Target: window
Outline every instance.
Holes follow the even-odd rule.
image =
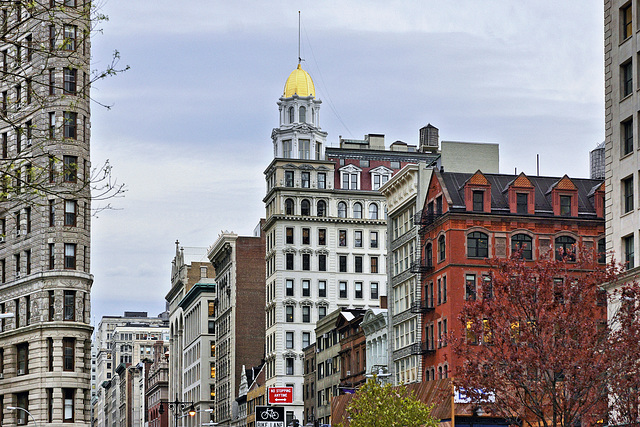
[[[633,29],[632,26],[632,7],[630,1],[628,4],[620,9],[621,17],[621,41],[631,37]]]
[[[48,134],[48,135],[50,139],[54,139],[55,137],[55,129],[56,121],[55,112],[50,112],[48,113],[49,117]],[[50,159],[54,157],[52,156],[51,155]],[[54,181],[49,181],[52,182]]]
[[[302,322],[305,323],[310,323],[310,318],[311,320],[310,313],[310,306],[303,306],[302,309]]]
[[[347,214],[347,210],[346,203],[344,202],[339,202],[338,205],[338,217],[341,218],[346,218]]]
[[[327,312],[327,308],[326,306],[322,306],[318,308],[318,320],[322,319],[322,318],[326,317]]]
[[[484,258],[488,257],[488,237],[486,234],[479,232],[471,232],[467,237],[467,256],[470,258]]]
[[[310,281],[308,280],[303,280],[302,283],[302,296],[310,297]]]
[[[445,259],[446,249],[445,241],[445,237],[446,236],[442,235],[438,238],[438,246],[439,262],[443,261]]]
[[[354,256],[354,271],[357,273],[362,273],[363,271],[363,257],[361,256]]]
[[[63,156],[64,178],[64,182],[73,183],[77,182],[77,156]]]
[[[294,284],[293,280],[289,279],[287,279],[285,283],[286,283],[285,290],[285,295],[288,296],[294,296]]]
[[[63,93],[66,95],[76,95],[77,70],[72,68],[63,68],[63,74],[64,80]]]
[[[286,349],[293,349],[294,347],[294,332],[286,332],[286,334],[285,345]]]
[[[284,140],[283,143],[283,157],[286,158],[291,158],[292,156],[292,141],[290,140]],[[292,111],[292,110],[293,109],[289,110]]]
[[[517,234],[511,237],[511,242],[512,256],[520,253],[520,257],[527,260],[532,260],[532,239],[529,235],[523,234]]]
[[[339,272],[347,272],[347,256],[345,255],[340,255],[339,258]]]
[[[378,248],[378,232],[376,231],[372,231],[370,234],[370,247],[373,248]]]
[[[285,243],[288,244],[294,244],[294,231],[293,227],[286,227],[285,232]]]
[[[310,333],[308,332],[303,332],[302,335],[302,347],[303,349],[309,346],[310,344]]]
[[[67,388],[63,388],[64,409],[63,414],[63,422],[74,422],[74,389]]]
[[[342,298],[347,298],[347,283],[345,282],[339,282],[339,297]]]
[[[53,68],[49,69],[49,82],[48,87],[49,91],[49,95],[55,95],[55,70],[56,69]]]
[[[473,191],[472,193],[473,201],[472,199],[473,207],[473,211],[478,212],[483,212],[484,210],[484,192],[482,191]]]
[[[566,261],[575,261],[575,250],[574,246],[576,242],[576,240],[568,236],[561,236],[555,239],[556,260],[561,261],[566,257]]]
[[[603,239],[598,240],[597,245],[597,262],[600,263],[604,264],[606,261],[606,245],[604,237]]]
[[[341,172],[342,180],[342,189],[346,189],[357,190],[358,188],[359,174],[357,173],[351,173]]]
[[[299,149],[299,159],[310,159],[310,140],[306,140],[302,139],[298,141]]]
[[[310,214],[310,201],[307,199],[303,199],[301,202],[301,215],[304,216],[309,216]]]
[[[310,254],[306,253],[304,254],[302,254],[302,270],[307,271],[311,270],[310,269]]]
[[[76,292],[74,291],[64,290],[63,311],[64,315],[63,319],[67,321],[71,321],[75,320],[75,300]]]
[[[465,299],[471,301],[475,301],[476,299],[476,276],[472,274],[467,274],[465,277]]]
[[[326,229],[318,229],[318,245],[326,245]]]
[[[293,187],[294,185],[294,172],[292,171],[285,171],[285,187]]]
[[[66,243],[64,244],[65,254],[65,269],[76,269],[76,244],[72,244]]]
[[[528,194],[526,193],[517,193],[516,196],[516,210],[518,214],[527,214],[528,212]]]
[[[72,25],[64,25],[64,40],[63,49],[69,51],[76,51],[76,39],[77,27]]]
[[[378,205],[374,203],[371,203],[369,206],[369,219],[376,220],[378,219]]]
[[[443,211],[443,209],[442,196],[438,196],[436,199],[436,215],[441,215]]]
[[[324,173],[318,173],[317,178],[318,183],[317,185],[318,189],[326,189],[326,174]]]
[[[311,244],[310,243],[310,229],[308,228],[302,228],[302,244],[307,245]]]
[[[632,269],[634,266],[634,238],[633,234],[623,237],[624,261],[626,269]]]
[[[373,190],[377,190],[388,181],[390,175],[373,174],[373,184],[372,188]]]
[[[327,296],[326,287],[326,281],[323,280],[318,282],[318,297],[319,297],[323,298]]]
[[[378,299],[379,296],[378,291],[378,283],[372,282],[370,285],[370,298],[373,299]]]
[[[363,297],[363,283],[361,282],[355,282],[354,286],[355,292],[355,298],[358,299],[362,299]]]
[[[28,402],[29,404],[29,397],[28,392],[22,392],[16,394],[17,407],[23,408],[28,411],[29,409]],[[15,414],[18,425],[26,425],[28,421],[28,417],[26,412],[18,410]]]
[[[322,200],[321,200],[317,202],[317,216],[320,217],[325,217],[326,215],[326,202]]]
[[[354,246],[358,248],[362,248],[363,247],[362,240],[362,236],[363,232],[361,231],[354,231]]]
[[[302,172],[301,175],[301,184],[302,188],[310,188],[310,173],[308,172]]]
[[[360,203],[355,203],[353,206],[353,218],[358,219],[362,219],[362,204]]]
[[[620,69],[621,77],[621,99],[631,94],[633,89],[633,83],[632,62],[628,60],[628,62],[620,66],[621,70]]]
[[[289,323],[294,322],[294,307],[290,305],[289,305],[285,307],[286,319],[284,320]]]
[[[288,215],[295,215],[295,210],[294,203],[292,199],[289,198],[285,200],[285,214]]]
[[[74,200],[65,200],[65,219],[64,226],[76,226],[76,218],[77,202]]]
[[[292,358],[286,358],[286,375],[294,375],[294,359]]]
[[[345,230],[339,230],[339,246],[347,246],[347,231]]]
[[[17,375],[23,375],[28,374],[28,362],[29,358],[28,343],[21,343],[16,346],[17,368]]]
[[[301,123],[305,123],[306,121],[306,109],[304,106],[300,106],[299,111],[299,122]]]
[[[633,176],[629,176],[629,177],[622,180],[623,204],[623,212],[626,213],[632,211],[634,206],[634,194]]]
[[[571,216],[571,201],[572,197],[567,195],[561,195],[560,198],[560,215],[563,216]]]
[[[289,123],[294,123],[295,121],[295,111],[293,107],[289,107],[288,112],[289,119]]]
[[[318,257],[318,270],[321,271],[327,271],[326,262],[326,255],[324,254],[319,254]]]
[[[54,291],[49,291],[48,294],[48,306],[49,304],[48,311],[48,317],[49,321],[54,321],[55,309],[55,296]]]
[[[63,338],[63,371],[74,371],[74,356],[75,338]]]
[[[210,365],[210,378],[216,378],[216,370],[215,363],[211,362]]]
[[[373,273],[378,273],[378,257],[376,257],[372,256],[370,259],[370,272]]]

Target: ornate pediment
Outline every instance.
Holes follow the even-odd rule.
[[[296,254],[297,252],[297,250],[293,247],[288,246],[282,249],[283,253],[287,254],[288,253]]]
[[[394,171],[384,166],[379,166],[375,168],[374,168],[369,171],[369,173],[375,174],[386,175],[392,175]]]
[[[339,171],[342,172],[353,173],[357,173],[362,172],[362,169],[352,164],[349,164],[345,166],[340,168]]]
[[[301,306],[313,306],[313,301],[309,299],[303,299],[305,300],[301,300],[300,303]]]
[[[327,307],[329,306],[329,302],[326,300],[321,300],[316,302],[316,306],[321,307]]]
[[[297,305],[297,301],[296,300],[291,298],[286,298],[288,299],[283,300],[282,304],[285,306],[295,306]]]

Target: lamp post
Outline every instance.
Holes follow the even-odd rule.
[[[193,402],[179,401],[176,393],[176,399],[172,402],[167,402],[169,408],[174,414],[174,427],[178,427],[179,410],[182,413],[188,406],[188,415],[191,417],[195,416],[196,412]],[[162,401],[158,410],[161,415],[165,412]]]
[[[21,407],[7,406],[7,409],[13,411],[19,410],[23,411],[31,417],[34,423],[35,427],[37,427],[37,423],[35,419],[31,413],[26,409]]]

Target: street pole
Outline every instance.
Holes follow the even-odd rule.
[[[26,409],[21,407],[7,406],[7,409],[12,411],[19,410],[23,411],[29,415],[32,419],[34,423],[35,427],[37,427],[37,423],[35,419],[31,413]]]

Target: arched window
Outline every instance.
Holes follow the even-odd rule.
[[[445,258],[446,252],[445,237],[446,236],[442,235],[438,238],[438,251],[439,257],[438,261],[440,262],[444,260]]]
[[[524,259],[528,260],[532,260],[532,239],[529,235],[523,234],[517,234],[511,237],[511,243],[512,255],[514,255],[521,251],[520,256]]]
[[[285,200],[285,214],[288,215],[293,215],[295,214],[294,201],[290,198],[289,198]]]
[[[346,218],[347,212],[346,202],[339,202],[338,205],[338,217],[341,218]]]
[[[301,215],[304,216],[309,216],[310,214],[310,204],[309,200],[305,199],[304,198],[301,202]]]
[[[289,115],[289,123],[294,123],[294,109],[293,107],[289,107],[289,111],[288,109]]]
[[[302,105],[299,109],[299,122],[301,123],[305,123],[306,121],[306,108],[303,106]]]
[[[433,265],[432,252],[432,245],[431,243],[427,243],[425,247],[425,254],[424,265],[427,267],[432,267]]]
[[[355,203],[353,206],[353,218],[360,219],[362,218],[362,204],[358,203]]]
[[[371,203],[369,206],[369,219],[378,219],[378,205],[375,203]]]
[[[571,237],[567,236],[560,236],[555,239],[555,244],[556,260],[561,261],[566,257],[566,261],[575,261],[575,246],[576,240]]]
[[[322,200],[321,200],[317,202],[317,216],[320,217],[325,217],[326,215],[326,202]]]
[[[470,258],[484,258],[488,257],[488,237],[485,233],[479,232],[471,232],[467,237],[467,256]]]

